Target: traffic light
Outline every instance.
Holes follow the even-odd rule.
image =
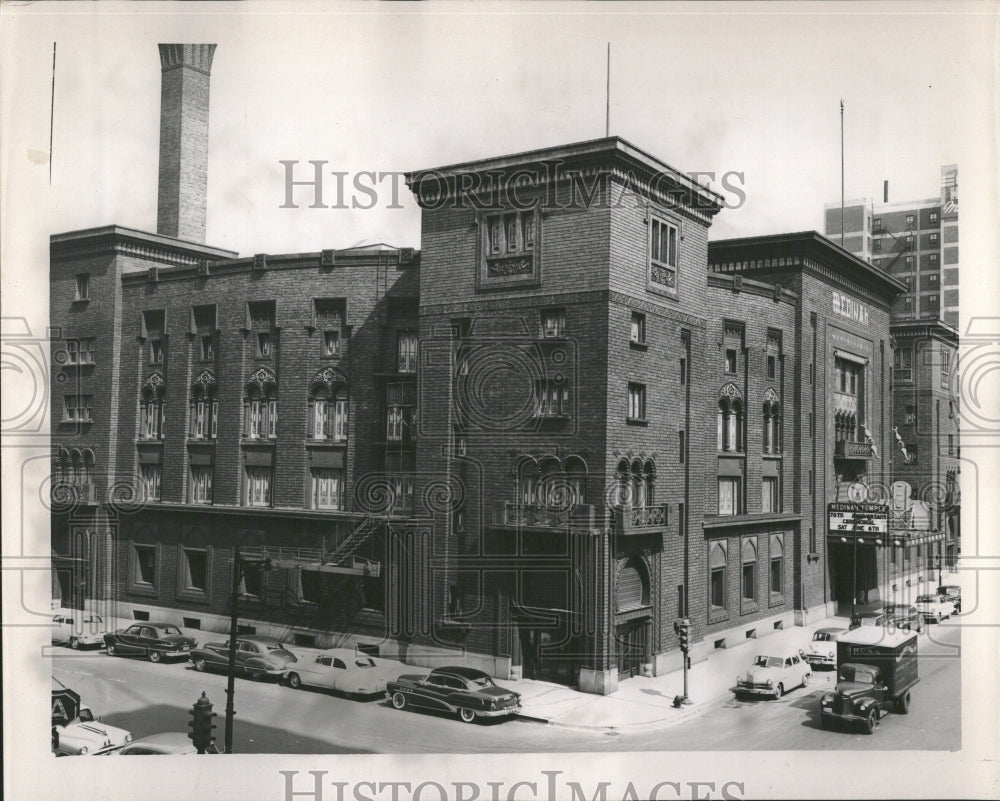
[[[688,618],[681,618],[674,621],[674,630],[678,637],[681,651],[686,655],[689,650],[689,644],[690,622]]]
[[[191,731],[188,735],[197,749],[199,754],[203,754],[212,744],[215,738],[212,733],[215,728],[213,721],[217,714],[212,711],[213,706],[204,691],[191,709],[191,721],[189,725]]]

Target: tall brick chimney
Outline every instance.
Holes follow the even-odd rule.
[[[200,243],[205,243],[207,190],[207,169],[210,71],[216,44],[158,44],[162,68],[157,233]]]

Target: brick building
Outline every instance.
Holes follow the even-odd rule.
[[[186,137],[178,169],[162,169],[158,234],[109,226],[51,237],[51,316],[66,343],[53,357],[53,591],[71,606],[113,601],[117,614],[221,631],[228,626],[235,547],[274,569],[248,572],[239,588],[240,626],[306,644],[356,643],[421,665],[463,659],[496,675],[547,678],[606,694],[631,675],[663,673],[681,664],[674,619],[690,618],[694,657],[828,614],[853,591],[841,542],[826,542],[826,505],[853,483],[882,481],[891,447],[889,308],[902,284],[812,232],[709,243],[708,231],[722,198],[653,156],[616,137],[411,173],[406,178],[422,210],[421,252],[383,247],[246,257],[204,245],[204,137]],[[188,116],[207,116],[207,46],[162,46],[164,83],[161,162]],[[194,70],[198,90],[173,103],[176,70]],[[877,596],[881,575],[859,568],[859,590]]]

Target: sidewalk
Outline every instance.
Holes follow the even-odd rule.
[[[656,677],[634,677],[621,682],[616,692],[607,696],[582,693],[562,685],[528,679],[517,681],[497,680],[498,685],[515,690],[522,695],[522,718],[559,726],[607,732],[628,732],[669,728],[732,700],[737,675],[745,671],[756,654],[787,646],[806,649],[815,629],[829,627],[848,627],[848,618],[831,617],[806,626],[778,631],[764,638],[751,640],[734,648],[715,651],[706,660],[693,665],[688,672],[689,695],[693,703],[676,709],[672,699],[683,692],[683,670]],[[810,688],[824,686],[832,681],[833,671],[813,673]]]

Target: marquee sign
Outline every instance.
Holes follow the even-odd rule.
[[[865,503],[832,503],[828,505],[829,529],[830,534],[850,534],[854,535],[867,534],[886,534],[888,530],[889,511],[887,506],[881,504]]]

